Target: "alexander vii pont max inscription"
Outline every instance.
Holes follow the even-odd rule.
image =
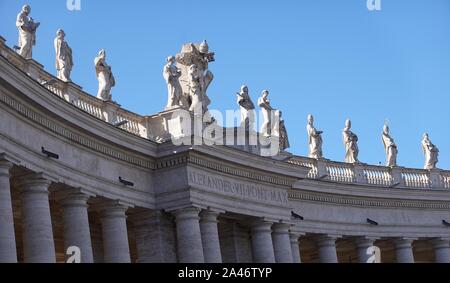
[[[281,203],[288,204],[288,194],[287,190],[282,191],[281,189],[277,190],[264,188],[264,187],[253,184],[247,184],[239,182],[235,180],[227,180],[227,179],[214,176],[210,176],[205,174],[191,171],[193,172],[189,172],[189,185],[197,185],[206,190],[209,191],[217,192],[241,198],[245,198],[251,200]]]

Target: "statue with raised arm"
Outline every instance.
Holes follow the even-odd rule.
[[[241,127],[243,127],[247,130],[253,130],[254,128],[255,116],[255,106],[250,97],[248,88],[245,84],[241,88],[240,92],[237,93],[237,102],[240,107],[241,123]]]
[[[163,75],[166,81],[168,89],[168,102],[166,108],[167,110],[180,105],[180,99],[182,99],[182,91],[179,79],[181,75],[181,70],[178,69],[175,64],[175,56],[170,56],[167,60],[167,64],[164,66]]]
[[[72,50],[69,46],[65,39],[65,32],[61,29],[57,30],[57,35],[54,41],[54,45],[56,53],[56,61],[57,77],[61,80],[65,82],[71,81],[70,77],[73,66]]]
[[[183,45],[181,53],[176,55],[177,67],[182,71],[179,80],[182,90],[182,98],[184,98],[184,102],[182,101],[182,106],[193,111],[193,109],[199,109],[201,105],[203,113],[207,112],[211,101],[207,95],[207,91],[214,78],[213,74],[209,69],[209,63],[214,61],[214,53],[210,52],[208,44],[205,39],[201,44],[195,44],[191,43]],[[194,92],[191,88],[192,78],[196,76],[195,80],[196,88]],[[193,73],[192,68],[195,64],[195,74]],[[195,97],[192,95],[198,95]]]
[[[429,136],[426,132],[423,137],[422,144],[423,149],[425,156],[425,164],[424,169],[430,170],[432,169],[436,169],[438,161],[439,149],[433,144],[429,138]]]
[[[345,160],[346,163],[357,163],[359,162],[358,157],[359,153],[358,142],[358,136],[351,131],[351,120],[347,119],[345,127],[343,131],[343,139],[346,151]]]
[[[25,5],[17,16],[16,25],[19,31],[18,52],[23,58],[28,59],[32,59],[32,49],[36,42],[36,33],[37,29],[40,25],[40,23],[35,21],[30,17],[31,9],[30,5]]]
[[[99,83],[97,98],[98,98],[104,101],[112,101],[111,92],[111,88],[115,86],[115,79],[113,75],[111,67],[106,63],[106,51],[102,49],[99,54],[94,60],[97,78]]]
[[[389,167],[393,167],[397,166],[397,161],[398,149],[396,144],[394,140],[390,134],[390,130],[388,125],[385,125],[383,129],[382,140],[385,148],[386,153],[387,165],[385,165]]]
[[[314,126],[314,119],[313,115],[308,115],[308,120],[307,131],[309,139],[309,158],[311,158],[318,159],[323,158],[323,153],[322,149],[323,141],[322,136],[323,132],[322,131],[318,131]]]
[[[272,111],[274,110],[270,104],[270,100],[268,98],[269,94],[269,90],[265,90],[262,92],[262,96],[258,99],[258,105],[261,109],[263,116],[263,124],[261,128],[261,132],[263,136],[268,137],[272,136],[271,135]]]

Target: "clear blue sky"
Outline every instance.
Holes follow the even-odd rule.
[[[54,52],[52,43],[57,29],[62,27],[66,32],[68,41],[74,51],[75,68],[71,78],[91,94],[96,93],[97,83],[93,66],[93,59],[101,48],[105,48],[117,80],[117,86],[113,91],[114,99],[128,109],[143,115],[153,114],[163,109],[167,100],[166,86],[161,74],[166,57],[177,53],[184,42],[200,42],[206,38],[216,55],[216,61],[209,66],[215,75],[215,80],[210,88],[211,108],[222,110],[237,109],[235,93],[243,83],[249,85],[251,97],[256,101],[263,89],[270,89],[272,105],[283,111],[291,141],[293,153],[303,155],[307,154],[306,118],[308,113],[315,114],[317,127],[324,131],[324,153],[328,159],[343,160],[344,154],[341,133],[346,118],[352,118],[354,132],[360,136],[360,161],[373,164],[384,163],[385,158],[380,136],[385,119],[389,120],[392,132],[399,146],[399,163],[404,166],[422,168],[421,136],[428,131],[432,140],[441,149],[439,167],[450,169],[450,0],[382,0],[382,11],[368,12],[365,0],[335,0],[248,1],[239,0],[201,1],[195,0],[143,1],[82,0],[82,10],[71,12],[66,9],[66,0],[39,1],[0,0],[0,35],[6,38],[10,47],[18,42],[15,18],[23,4],[28,3],[32,5],[32,16],[42,23],[33,57],[54,74]]]

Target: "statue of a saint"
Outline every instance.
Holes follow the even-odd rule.
[[[201,79],[199,75],[198,74],[198,69],[196,65],[195,64],[190,66],[188,73],[189,87],[190,91],[189,95],[191,99],[191,105],[189,109],[190,111],[195,113],[202,114],[201,110],[203,105],[202,106],[201,95],[202,97],[201,88]]]
[[[358,142],[358,136],[351,131],[351,122],[349,119],[346,121],[346,125],[343,131],[343,139],[345,147],[346,152],[345,161],[347,163],[357,163],[359,162],[358,157],[359,153]]]
[[[65,32],[61,29],[57,30],[57,35],[54,41],[54,45],[56,53],[56,61],[57,77],[63,81],[67,82],[71,81],[70,77],[73,66],[72,50],[69,46],[65,39]]]
[[[167,64],[164,66],[163,75],[166,81],[168,89],[168,101],[166,109],[169,109],[180,105],[180,100],[182,96],[182,91],[181,86],[179,82],[179,79],[181,75],[181,70],[178,69],[175,64],[175,56],[170,56],[167,60]]]
[[[433,144],[429,138],[429,136],[426,132],[423,137],[422,145],[425,156],[425,164],[424,168],[428,170],[435,169],[437,168],[439,149]]]
[[[104,101],[111,101],[112,99],[110,91],[111,91],[111,88],[115,86],[115,79],[113,75],[111,67],[106,63],[106,52],[102,49],[99,54],[94,60],[97,78],[99,83],[99,87],[97,97],[98,98]]]
[[[318,159],[323,158],[323,153],[322,149],[323,141],[322,136],[323,132],[322,131],[318,131],[314,126],[314,119],[313,115],[308,115],[308,120],[307,131],[309,139],[309,158],[311,158]]]
[[[32,59],[32,49],[36,42],[36,33],[37,29],[40,25],[40,23],[35,21],[30,17],[31,9],[30,5],[25,5],[17,16],[16,25],[19,31],[18,52],[23,58],[28,59]]]
[[[389,167],[393,167],[397,166],[397,161],[398,149],[396,144],[394,140],[391,136],[390,134],[390,130],[388,125],[385,125],[383,129],[382,140],[385,148],[386,153],[387,165],[385,165]]]
[[[237,102],[240,107],[241,121],[241,127],[243,127],[247,130],[253,130],[254,128],[255,116],[255,106],[250,97],[248,87],[245,85],[243,85],[239,93],[237,93]]]
[[[263,124],[261,128],[261,132],[263,136],[268,137],[272,136],[271,135],[271,119],[273,109],[270,104],[270,100],[268,98],[269,94],[269,90],[264,90],[262,93],[262,98],[261,96],[258,100],[258,105],[261,109],[263,116]]]
[[[284,119],[282,117],[282,113],[280,110],[276,110],[277,113],[275,114],[277,118],[279,121],[278,131],[280,144],[280,150],[283,151],[289,148],[290,148],[290,144],[288,136],[288,133],[286,128]]]

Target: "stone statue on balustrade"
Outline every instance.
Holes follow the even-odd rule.
[[[359,153],[358,142],[358,136],[351,131],[351,120],[347,119],[345,127],[343,131],[343,140],[346,152],[345,158],[345,162],[353,164],[354,163],[359,163],[358,157]]]
[[[174,55],[167,58],[167,64],[164,66],[163,75],[166,81],[168,90],[168,101],[166,109],[170,109],[186,104],[181,101],[184,98],[182,94],[182,89],[180,84],[179,79],[181,75],[181,70],[177,68],[175,64],[176,63]]]
[[[207,94],[208,88],[214,78],[213,74],[209,69],[209,63],[214,61],[214,53],[209,51],[208,42],[204,41],[198,45],[192,43],[186,44],[182,47],[181,53],[177,54],[176,57],[177,66],[181,71],[179,79],[182,91],[181,97],[179,105],[191,111],[202,111],[199,113],[204,113],[208,111],[207,109],[211,102]]]
[[[237,102],[240,107],[241,124],[241,128],[242,127],[246,129],[246,131],[254,130],[255,116],[255,106],[249,95],[249,91],[247,86],[243,85],[241,88],[240,92],[237,93]]]
[[[273,125],[272,136],[280,138],[279,139],[279,147],[280,151],[283,151],[289,148],[290,148],[290,144],[287,130],[284,119],[282,117],[282,112],[279,110],[275,110],[274,117],[275,121],[273,121]]]
[[[397,161],[398,149],[396,144],[394,140],[390,134],[390,130],[388,125],[385,125],[383,129],[382,140],[385,149],[387,162],[386,166],[390,167],[394,167],[397,166]]]
[[[308,120],[307,131],[309,139],[309,158],[319,159],[323,158],[323,153],[322,149],[323,141],[322,136],[323,132],[322,131],[318,131],[314,126],[314,119],[313,115],[308,115]]]
[[[439,149],[433,144],[429,138],[429,136],[426,132],[423,137],[422,144],[423,149],[425,156],[425,164],[424,168],[428,170],[436,169],[438,161]]]
[[[56,61],[57,77],[61,80],[65,82],[71,81],[70,77],[73,66],[73,62],[72,51],[68,44],[65,40],[65,32],[61,29],[57,30],[57,35],[54,41],[54,45],[56,53]]]
[[[94,60],[97,78],[99,83],[97,98],[98,98],[104,101],[112,101],[111,90],[115,85],[115,79],[113,75],[111,67],[106,63],[106,50],[101,50],[98,56]]]
[[[30,5],[25,5],[17,16],[16,25],[19,31],[19,39],[17,49],[19,55],[26,59],[32,59],[32,51],[33,47],[36,43],[36,32],[41,23],[35,21],[30,17],[31,9]]]
[[[261,129],[261,134],[266,137],[270,137],[271,136],[272,124],[272,117],[273,113],[271,112],[275,110],[276,109],[273,109],[268,98],[269,94],[269,90],[265,90],[262,92],[262,96],[258,99],[258,105],[261,109],[263,117],[263,123]]]

